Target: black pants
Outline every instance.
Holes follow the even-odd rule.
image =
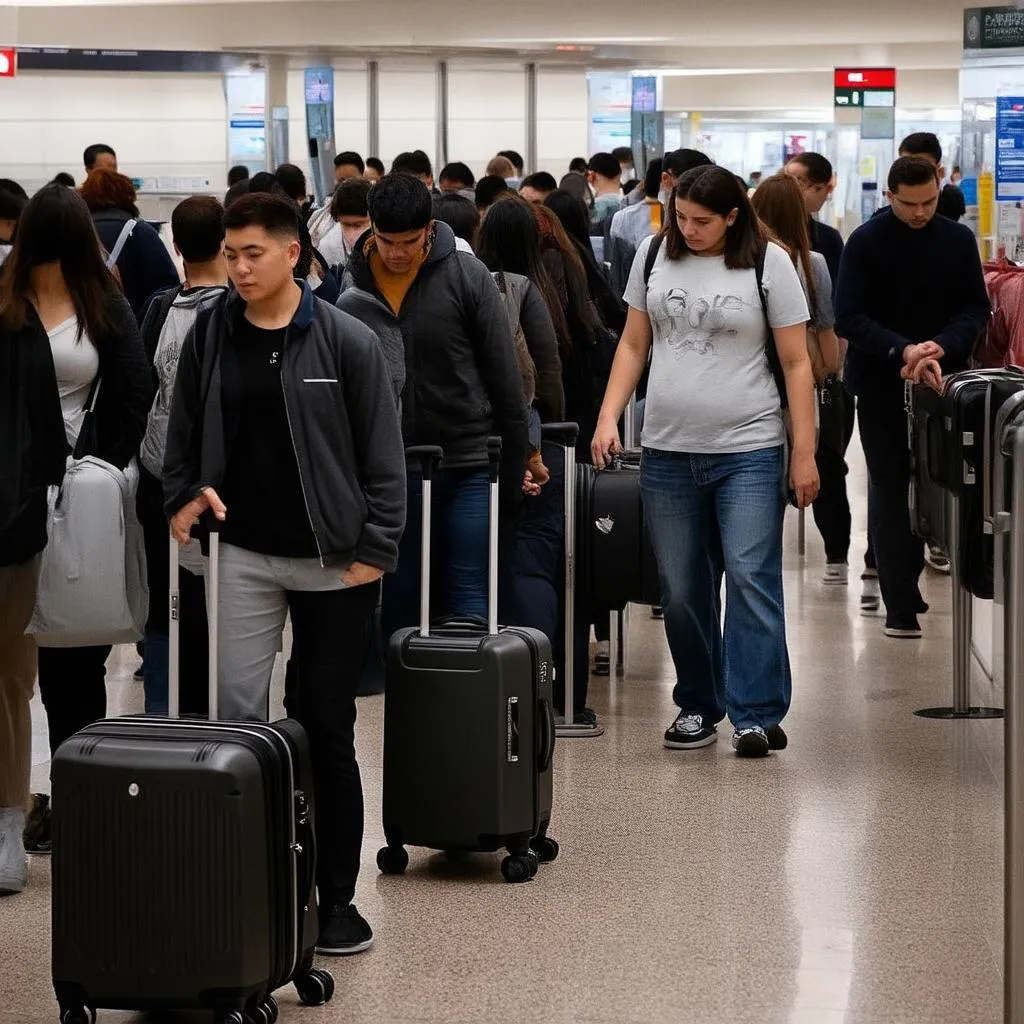
[[[819,404],[820,431],[816,459],[820,480],[819,494],[812,507],[814,520],[823,539],[828,563],[847,563],[851,541],[852,521],[846,485],[848,470],[845,456],[854,428],[854,401],[841,385],[830,389],[831,404]]]
[[[39,648],[38,674],[41,697],[47,713],[49,742],[51,757],[62,743],[84,727],[106,716],[105,663],[111,651],[111,645],[77,648]]]
[[[859,428],[869,474],[869,525],[877,566],[881,593],[890,624],[901,624],[926,610],[919,588],[919,579],[924,566],[924,543],[912,532],[908,500],[910,481],[910,455],[907,440],[906,416],[902,391],[888,389],[861,396],[858,401]]]
[[[288,592],[288,602],[293,631],[293,642],[285,700],[287,714],[305,726],[312,752],[318,856],[317,880],[321,905],[352,902],[359,870],[364,824],[364,801],[355,748],[356,691],[368,652],[372,622],[379,595],[379,584],[328,592]]]

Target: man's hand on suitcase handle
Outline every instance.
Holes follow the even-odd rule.
[[[348,587],[355,587],[373,583],[380,579],[384,574],[382,569],[359,562],[354,562],[346,569],[342,570],[340,577],[342,582]]]
[[[197,524],[201,515],[209,509],[218,521],[225,521],[227,510],[217,493],[212,487],[205,487],[200,495],[181,508],[170,520],[171,532],[180,545],[184,546],[190,542],[192,527]]]

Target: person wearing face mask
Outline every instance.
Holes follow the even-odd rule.
[[[359,177],[343,180],[336,188],[329,205],[329,212],[333,223],[331,229],[326,232],[318,245],[318,250],[339,280],[350,255],[358,239],[369,227],[367,198],[373,183],[364,178]]]
[[[643,202],[626,206],[612,216],[609,229],[609,243],[605,248],[605,256],[611,267],[610,277],[613,288],[620,294],[624,291],[638,246],[646,238],[661,231],[664,208],[660,200],[663,163],[662,159],[654,159],[649,163],[644,183]]]

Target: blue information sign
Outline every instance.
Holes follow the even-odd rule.
[[[997,100],[996,123],[996,198],[1000,201],[1024,199],[1024,97],[999,96]]]

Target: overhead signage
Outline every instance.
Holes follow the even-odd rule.
[[[641,76],[631,78],[631,108],[633,113],[654,113],[657,109],[657,78],[652,76]]]
[[[964,15],[963,45],[965,50],[1005,49],[1024,48],[1024,11],[1016,7],[997,6],[966,8]]]
[[[16,76],[17,70],[17,53],[15,49],[11,48],[0,48],[0,78],[12,78]]]
[[[189,51],[77,49],[50,47],[18,47],[17,52],[17,66],[19,71],[113,71],[136,72],[221,72],[245,66],[255,60],[254,56],[245,54]]]
[[[838,108],[895,107],[896,68],[837,68],[834,72],[834,106]]]
[[[1024,200],[1024,97],[1000,96],[996,100],[996,200]]]

